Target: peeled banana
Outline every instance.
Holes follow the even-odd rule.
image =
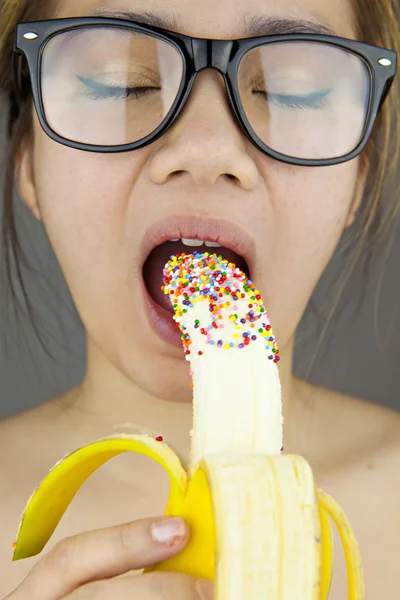
[[[311,467],[302,456],[282,454],[283,432],[282,401],[278,367],[279,349],[260,294],[243,272],[217,255],[204,254],[172,256],[164,271],[164,291],[173,304],[193,382],[193,424],[189,465],[185,465],[161,436],[137,429],[133,433],[113,435],[93,442],[69,454],[56,464],[32,495],[21,518],[13,559],[18,560],[36,555],[42,551],[72,499],[89,476],[108,460],[125,451],[139,452],[155,460],[165,468],[170,478],[170,491],[165,515],[184,516],[190,527],[190,541],[181,553],[145,570],[176,571],[215,580],[215,600],[327,600],[332,576],[332,539],[329,516],[339,530],[346,558],[349,600],[365,600],[365,590],[361,557],[353,531],[344,513],[331,496],[316,487]]]

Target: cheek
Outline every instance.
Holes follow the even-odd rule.
[[[285,338],[298,324],[314,289],[334,252],[341,237],[354,195],[358,171],[358,159],[344,164],[331,167],[309,168],[298,168],[287,165],[277,166],[272,174],[266,175],[269,203],[264,203],[262,219],[266,243],[259,248],[262,267],[254,277],[262,291],[267,304],[283,330],[281,334]]]
[[[304,169],[303,173],[298,172],[291,178],[287,178],[284,185],[274,180],[275,190],[272,196],[274,200],[273,205],[275,221],[275,226],[279,232],[279,245],[284,244],[285,250],[284,256],[292,261],[307,257],[311,262],[315,261],[325,266],[332,254],[343,231],[350,207],[353,199],[357,175],[357,165],[349,163],[327,168]]]
[[[126,246],[123,245],[126,238],[126,215],[139,161],[139,153],[133,159],[131,153],[119,154],[103,154],[78,151],[53,142],[44,134],[37,132],[35,150],[35,181],[42,219],[50,241],[70,288],[76,299],[85,291],[97,295],[102,286],[110,287],[119,276],[118,265],[123,269],[126,258]]]

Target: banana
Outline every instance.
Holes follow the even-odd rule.
[[[365,600],[365,590],[361,557],[353,531],[344,513],[332,497],[316,487],[311,467],[302,456],[282,454],[283,434],[282,398],[278,367],[279,349],[260,294],[243,272],[217,255],[201,254],[172,256],[164,271],[164,293],[169,296],[175,311],[175,320],[180,327],[185,355],[190,364],[193,389],[193,422],[190,457],[187,465],[159,434],[136,428],[130,433],[112,435],[90,443],[69,454],[56,464],[33,493],[21,517],[13,559],[18,560],[36,555],[42,551],[73,498],[87,478],[108,460],[125,451],[139,452],[158,462],[169,473],[170,491],[165,515],[183,516],[190,526],[190,539],[182,553],[144,570],[176,571],[215,580],[215,600],[327,600],[331,583],[333,554],[330,518],[338,528],[345,553],[348,581],[348,600]]]

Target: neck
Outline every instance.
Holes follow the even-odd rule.
[[[172,402],[148,394],[127,378],[110,363],[93,343],[88,339],[87,347],[88,351],[87,371],[84,382],[69,392],[67,400],[75,432],[86,441],[91,441],[96,438],[114,434],[121,430],[128,431],[129,425],[140,426],[151,430],[162,436],[183,456],[189,456],[190,442],[190,431],[192,427],[192,402]],[[284,418],[283,433],[285,453],[304,453],[304,430],[309,436],[309,427],[310,411],[301,394],[302,383],[292,374],[294,338],[288,344],[280,350],[281,360],[279,364],[279,371],[282,390],[283,414]]]

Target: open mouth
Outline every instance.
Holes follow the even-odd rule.
[[[240,268],[251,280],[256,258],[256,246],[252,237],[241,227],[230,220],[219,218],[208,218],[198,215],[180,213],[162,219],[152,224],[143,235],[139,250],[139,254],[142,266],[142,280],[144,300],[150,326],[159,337],[171,345],[182,349],[181,333],[177,324],[173,318],[173,307],[169,299],[162,291],[163,281],[163,270],[172,255],[204,253],[216,254]]]
[[[209,240],[185,239],[172,239],[164,242],[158,245],[151,251],[146,260],[143,267],[143,277],[148,292],[152,300],[160,307],[169,312],[173,315],[173,308],[171,303],[168,298],[161,289],[163,282],[163,270],[171,255],[202,253],[206,252],[219,255],[230,262],[233,263],[250,278],[250,273],[246,260],[232,249]]]

